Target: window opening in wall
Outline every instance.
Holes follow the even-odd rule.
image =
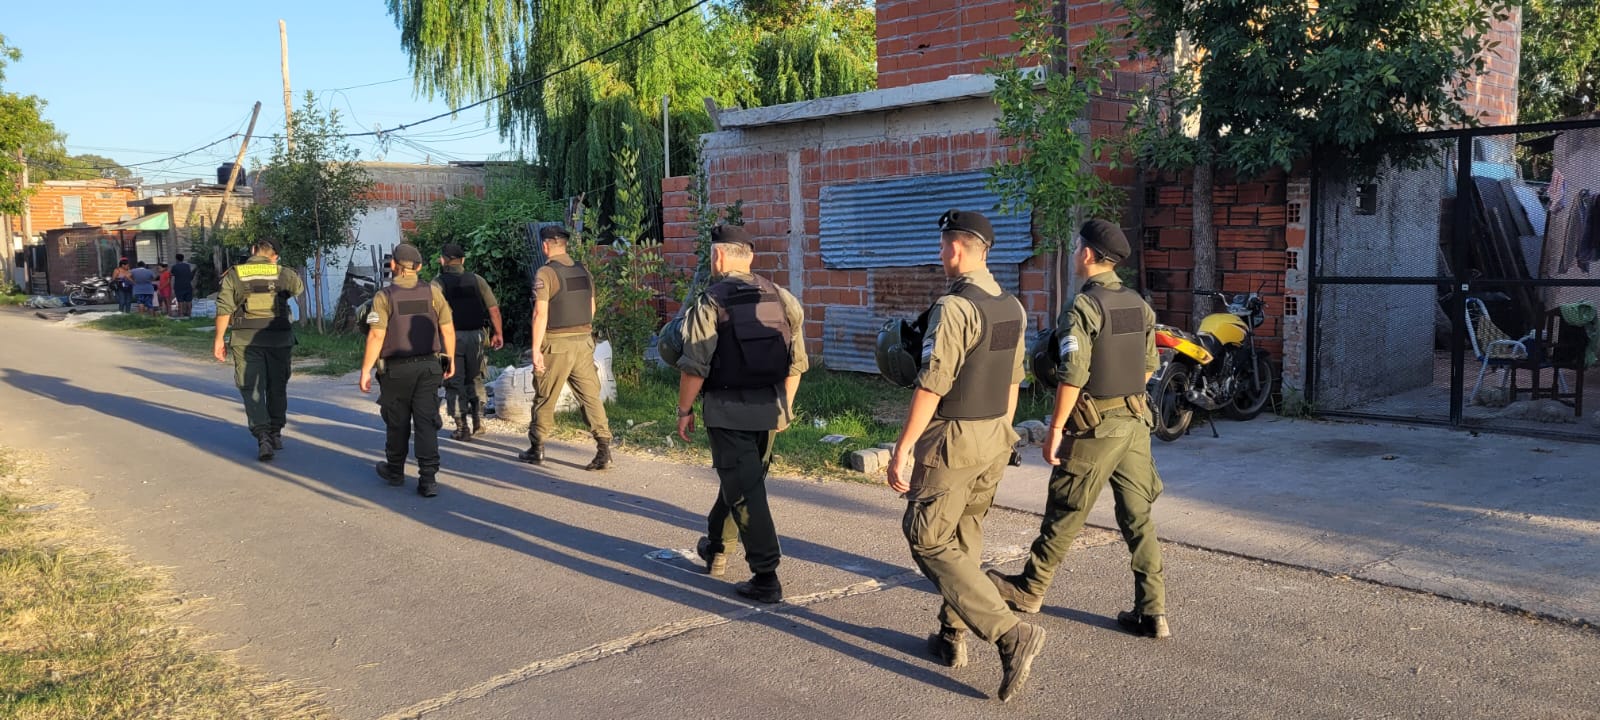
[[[1378,187],[1376,183],[1364,183],[1357,185],[1357,200],[1355,212],[1359,215],[1375,215],[1377,208],[1377,193]]]
[[[62,198],[63,208],[63,224],[70,225],[84,222],[82,207],[82,201],[81,197],[75,196],[66,196]]]
[[[1288,204],[1287,209],[1287,221],[1292,224],[1297,224],[1302,222],[1302,205],[1298,202],[1293,202]]]
[[[1145,206],[1153,206],[1158,204],[1158,195],[1157,188],[1153,185],[1144,187],[1144,202]]]
[[[1286,296],[1284,299],[1284,316],[1289,317],[1298,316],[1299,298],[1294,296]]]
[[[1143,241],[1145,249],[1156,249],[1159,244],[1159,236],[1160,232],[1158,228],[1145,228],[1143,231]]]

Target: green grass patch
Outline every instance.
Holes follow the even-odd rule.
[[[19,294],[0,294],[0,306],[17,306],[26,303],[28,296]]]
[[[172,319],[150,315],[128,314],[111,314],[88,323],[90,327],[153,342],[201,357],[211,357],[213,345],[214,320],[207,318]],[[293,357],[298,363],[294,371],[315,375],[339,376],[359,370],[365,341],[364,336],[317,331],[313,326],[295,328],[297,343]]]
[[[15,471],[15,460],[0,448],[0,717],[30,720],[65,718],[131,719],[136,718],[330,718],[307,694],[280,683],[269,683],[216,654],[197,650],[195,638],[174,622],[171,597],[160,576],[108,550],[75,521],[81,513],[65,498],[51,504],[19,495],[7,477]]]
[[[847,467],[850,452],[892,442],[899,436],[912,391],[894,386],[876,375],[842,372],[816,368],[804,374],[796,396],[796,421],[777,437],[774,450],[774,470],[780,473],[798,476],[861,479]],[[709,449],[704,428],[698,424],[689,447],[676,437],[677,370],[651,367],[635,380],[619,379],[617,401],[606,406],[612,432],[626,446],[660,452],[697,462],[709,460]],[[1024,389],[1019,400],[1018,420],[1044,418],[1053,403],[1052,394]],[[587,431],[579,411],[557,414],[558,429],[569,438],[583,437]],[[841,443],[826,443],[821,440],[830,435],[846,436]]]

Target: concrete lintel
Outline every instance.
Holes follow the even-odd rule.
[[[967,74],[954,76],[941,80],[900,87],[752,109],[724,111],[720,113],[720,125],[724,130],[796,123],[855,114],[878,112],[920,105],[935,104],[965,99],[990,97],[996,83],[992,76]]]

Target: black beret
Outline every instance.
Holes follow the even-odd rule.
[[[974,211],[967,211],[952,209],[942,215],[939,220],[939,227],[942,232],[951,232],[955,231],[964,232],[977,236],[988,246],[992,247],[995,240],[993,229],[989,220],[981,213]]]
[[[407,243],[402,243],[397,245],[391,255],[395,261],[418,264],[422,264],[424,260],[420,252],[414,245]]]
[[[1120,262],[1131,256],[1132,250],[1124,233],[1117,225],[1102,219],[1091,219],[1083,225],[1080,232],[1084,244],[1096,250],[1106,259],[1113,262]]]
[[[549,225],[541,228],[538,233],[541,240],[561,239],[565,240],[570,238],[570,232],[560,225]]]
[[[742,226],[723,224],[712,229],[711,238],[713,243],[722,244],[742,244],[754,251],[754,245],[752,237]]]
[[[440,253],[442,257],[455,259],[456,258],[464,258],[464,250],[458,243],[445,243],[442,247]]]

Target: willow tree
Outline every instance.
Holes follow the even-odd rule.
[[[502,134],[545,167],[555,196],[582,194],[607,217],[616,212],[616,171],[611,161],[625,144],[638,156],[641,178],[662,176],[661,102],[668,98],[672,174],[686,174],[697,164],[698,136],[712,129],[702,101],[709,97],[722,106],[763,104],[869,89],[874,58],[859,49],[872,41],[873,26],[861,23],[861,0],[787,0],[730,6],[693,0],[588,0],[389,0],[389,10],[400,30],[402,46],[411,57],[418,92],[456,106],[499,95],[488,107]],[[798,18],[799,32],[756,33],[750,29],[763,17]],[[753,89],[771,84],[767,66],[756,67],[756,57],[777,57],[785,91],[774,95]],[[659,205],[658,183],[641,183],[648,207]],[[808,23],[826,25],[824,43],[802,30]],[[630,141],[622,128],[634,128]]]

